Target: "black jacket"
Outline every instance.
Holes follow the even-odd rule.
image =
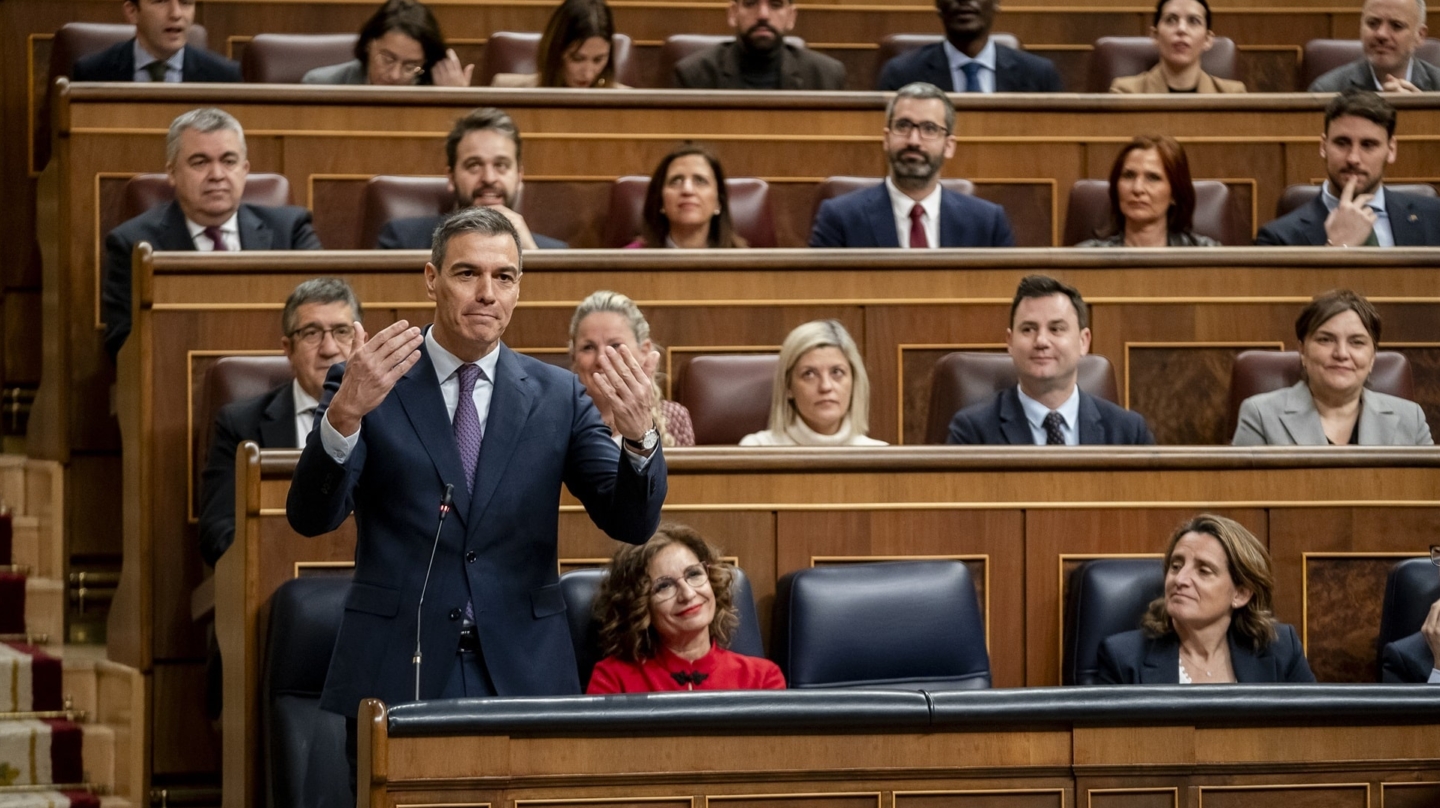
[[[431,249],[434,230],[444,218],[443,214],[389,220],[378,237],[375,247],[379,249]],[[561,249],[569,247],[565,242],[531,231],[539,249]]]
[[[1034,439],[1019,398],[1018,387],[1012,387],[997,394],[994,398],[967,407],[953,416],[947,441],[951,444],[1034,445]],[[1142,415],[1092,396],[1081,390],[1080,395],[1078,434],[1080,445],[1153,445],[1155,441]]]
[[[1064,92],[1064,84],[1052,62],[1047,59],[1013,49],[996,43],[996,92],[1040,92],[1055,93]],[[924,81],[951,92],[957,92],[942,42],[927,45],[896,57],[887,62],[881,72],[877,89],[884,91],[894,91],[911,82]]]
[[[1173,633],[1161,638],[1150,639],[1139,629],[1110,636],[1101,643],[1098,661],[1099,684],[1179,684],[1179,638]],[[1303,649],[1293,627],[1287,624],[1277,624],[1277,639],[1257,653],[1246,639],[1231,631],[1228,638],[1232,665],[1237,683],[1314,683],[1315,679],[1304,656]]]
[[[689,56],[677,63],[674,69],[673,83],[677,87],[688,88],[745,90],[740,75],[740,46],[737,40],[711,47]],[[778,89],[836,91],[845,89],[846,73],[844,66],[838,60],[811,50],[785,43],[780,58],[781,85]]]
[[[136,39],[132,38],[104,50],[82,58],[76,62],[72,71],[73,81],[133,82],[135,71],[134,44]],[[197,47],[187,45],[184,49],[182,64],[182,77],[184,82],[230,83],[243,81],[238,63]]]
[[[206,563],[213,567],[233,542],[234,528],[235,453],[240,443],[251,439],[264,448],[300,448],[295,423],[295,400],[292,382],[287,382],[262,395],[228,404],[220,409],[216,416],[206,465],[201,478],[201,508],[199,518],[199,538],[200,552]]]
[[[1387,188],[1385,192],[1385,204],[1395,244],[1399,247],[1440,246],[1440,200],[1403,193]],[[1327,239],[1324,225],[1329,212],[1324,203],[1322,191],[1309,203],[1261,227],[1254,243],[1260,245],[1303,246],[1325,246]]]

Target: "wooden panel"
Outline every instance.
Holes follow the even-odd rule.
[[[149,727],[153,757],[151,772],[162,775],[179,775],[214,771],[219,765],[219,738],[205,717],[206,670],[204,662],[184,662],[155,666],[153,680],[153,703],[164,707],[154,713],[154,721]],[[174,722],[171,716],[185,716],[184,722]]]
[[[881,793],[863,794],[796,794],[776,793],[774,794],[757,794],[738,796],[708,796],[705,801],[706,805],[715,808],[881,808]]]
[[[1380,682],[1377,642],[1383,604],[1373,596],[1384,591],[1387,578],[1393,566],[1403,559],[1392,556],[1370,557],[1363,555],[1332,555],[1324,553],[1306,553],[1304,566],[1305,622],[1302,634],[1309,639],[1306,646],[1307,655],[1315,659],[1312,670],[1320,682]],[[1411,536],[1412,542],[1424,539],[1419,536]]]
[[[1200,787],[1199,792],[1200,805],[1212,808],[1241,808],[1255,805],[1261,801],[1266,805],[1280,808],[1369,808],[1368,787],[1363,783],[1351,785],[1315,785],[1298,783],[1291,785],[1277,785],[1242,787]]]
[[[1084,791],[1084,802],[1079,803],[1092,808],[1180,808],[1180,800],[1177,788],[1142,788],[1123,789],[1093,788]]]
[[[948,808],[952,806],[984,808],[1064,808],[1067,804],[1067,789],[1039,790],[1020,789],[1006,790],[977,789],[972,791],[958,791],[927,793],[896,793],[894,799],[895,808]]]
[[[1380,785],[1380,808],[1427,808],[1440,804],[1440,783],[1430,782],[1387,782]]]
[[[1125,365],[1129,408],[1144,415],[1158,443],[1170,445],[1224,445],[1230,442],[1232,435],[1228,425],[1230,401],[1229,389],[1234,357],[1244,349],[1274,347],[1278,344],[1236,346],[1200,347],[1188,345],[1127,346]]]

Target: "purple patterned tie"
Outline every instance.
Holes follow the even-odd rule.
[[[229,251],[229,248],[224,240],[221,228],[217,226],[205,227],[202,233],[213,241],[213,251]]]
[[[483,434],[473,396],[475,386],[477,381],[485,375],[477,363],[463,364],[458,370],[460,389],[453,422],[455,438],[466,477],[467,491],[473,492],[473,485]]]

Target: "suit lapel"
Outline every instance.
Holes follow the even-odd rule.
[[[190,235],[187,222],[178,202],[172,201],[165,207],[163,215],[163,225],[160,229],[153,245],[157,251],[195,251],[195,247],[193,239]]]
[[[1179,684],[1179,648],[1178,641],[1173,634],[1146,644],[1146,651],[1140,672],[1139,684]]]
[[[717,62],[717,67],[723,79],[722,86],[729,86],[739,74],[738,55],[738,41],[733,41],[719,51]]]
[[[1274,681],[1274,677],[1269,673],[1259,657],[1246,644],[1237,644],[1235,634],[1233,630],[1226,635],[1230,651],[1232,668],[1237,683],[1265,683]]]
[[[1312,201],[1303,208],[1298,222],[1311,246],[1320,246],[1325,244],[1327,240],[1324,228],[1324,223],[1329,213],[1323,201],[1324,187],[1322,183],[1320,191]]]
[[[479,524],[510,462],[532,408],[534,393],[516,355],[502,344],[498,347],[501,352],[497,364],[495,382],[476,472],[473,496],[469,506],[474,519],[473,524]]]
[[[245,205],[241,205],[238,214],[238,226],[242,250],[267,250],[272,248],[274,233],[268,226]]]
[[[965,220],[958,210],[958,204],[955,196],[942,188],[940,206],[940,217],[939,228],[941,247],[949,248],[966,246],[964,235]]]
[[[1396,247],[1415,246],[1425,246],[1424,233],[1411,199],[1405,195],[1391,191],[1387,187],[1386,194],[1387,213],[1394,243]]]
[[[1016,72],[1014,68],[1015,56],[1009,49],[996,43],[995,51],[996,55],[995,85],[997,93],[1024,91],[1024,88],[1015,85]]]
[[[293,389],[293,383],[286,383],[264,410],[259,428],[262,446],[274,448],[297,448],[303,446],[299,442],[295,422],[295,405]]]
[[[999,412],[1002,433],[1010,445],[1034,445],[1035,442],[1018,395],[1018,387],[1012,387],[1001,392]]]
[[[1367,391],[1362,394],[1359,428],[1359,440],[1362,445],[1371,446],[1387,446],[1395,444],[1398,431],[1399,417],[1392,407],[1380,401],[1379,397]]]
[[[1290,388],[1286,395],[1283,410],[1280,415],[1281,422],[1295,445],[1315,445],[1324,446],[1327,442],[1319,416],[1305,382],[1301,381]]]
[[[957,92],[955,81],[946,56],[943,43],[939,43],[927,53],[924,68],[925,73],[929,75],[929,82],[950,92]]]
[[[471,496],[466,488],[464,472],[434,366],[422,341],[420,360],[396,385],[392,393],[397,397],[420,441],[444,483],[453,486],[454,510],[462,521],[467,521]]]
[[[899,243],[893,211],[888,190],[883,182],[870,191],[872,197],[865,207],[867,221],[872,230],[874,246],[881,248],[899,248]]]
[[[1083,445],[1106,445],[1108,441],[1107,431],[1094,400],[1082,390],[1079,395],[1078,430],[1078,444]]]

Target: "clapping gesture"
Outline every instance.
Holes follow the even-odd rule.
[[[1363,245],[1372,235],[1377,216],[1367,205],[1375,196],[1368,193],[1356,195],[1355,190],[1357,182],[1356,178],[1350,177],[1341,193],[1337,207],[1330,213],[1325,222],[1325,229],[1328,246],[1350,247]]]
[[[653,351],[644,357],[643,366],[624,344],[617,347],[605,346],[598,356],[599,371],[593,377],[594,383],[604,400],[604,408],[612,414],[614,430],[627,439],[638,442],[654,425],[655,394],[652,379],[660,358],[659,352]]]

